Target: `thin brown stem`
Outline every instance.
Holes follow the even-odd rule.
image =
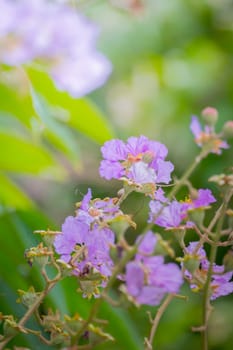
[[[221,237],[221,232],[224,221],[225,213],[229,202],[232,196],[233,192],[231,190],[227,195],[223,203],[220,207],[215,216],[213,220],[215,222],[217,222],[216,233],[215,232],[214,242],[211,246],[209,261],[209,269],[208,269],[206,281],[204,289],[203,300],[203,324],[202,329],[203,327],[202,336],[202,350],[208,350],[208,323],[210,314],[212,309],[210,304],[211,286],[211,281],[213,270],[213,266],[216,259],[218,244]],[[211,222],[208,228],[214,227]],[[216,221],[216,215],[218,220]]]
[[[159,308],[153,321],[152,322],[152,326],[150,331],[149,338],[146,338],[145,341],[145,350],[152,350],[153,348],[153,342],[157,328],[162,316],[173,298],[174,298],[174,296],[173,294],[169,294]]]
[[[23,328],[23,327],[29,319],[38,308],[44,299],[55,285],[60,279],[60,274],[58,274],[55,278],[48,283],[46,285],[45,289],[41,292],[36,300],[32,305],[27,311],[18,323],[17,325],[19,328]],[[2,340],[0,343],[0,350],[4,349],[5,345],[16,335],[10,335]]]

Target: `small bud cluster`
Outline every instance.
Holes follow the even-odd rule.
[[[232,129],[232,121],[227,121],[222,130],[219,134],[215,132],[215,126],[218,119],[218,112],[215,108],[207,107],[202,112],[203,121],[206,123],[203,129],[198,118],[195,116],[192,117],[192,121],[190,127],[195,139],[196,144],[200,147],[202,147],[206,154],[211,153],[221,154],[221,150],[229,148],[228,143],[221,138],[229,138],[233,136]]]

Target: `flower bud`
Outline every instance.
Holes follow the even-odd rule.
[[[168,255],[173,258],[175,257],[175,255],[174,251],[169,244],[169,242],[165,240],[163,240],[161,236],[158,234],[156,235],[158,239],[155,247],[154,254],[157,255]]]
[[[70,341],[70,337],[69,334],[68,334],[64,332],[58,332],[54,334],[53,334],[51,338],[51,341],[52,345],[62,345],[63,347],[69,345]]]
[[[65,325],[69,331],[75,332],[75,333],[79,331],[82,326],[84,321],[78,313],[77,313],[72,317],[71,317],[67,315],[64,316],[65,324]]]
[[[4,323],[3,326],[3,328],[4,336],[7,337],[15,336],[18,332],[19,330],[18,331],[18,326],[16,322],[13,318],[7,318]]]
[[[206,107],[206,108],[202,110],[202,115],[203,119],[207,125],[212,126],[214,126],[216,123],[218,119],[218,113],[217,109],[216,109],[212,107]]]
[[[208,181],[217,183],[220,187],[228,187],[232,188],[233,186],[233,174],[228,174],[230,175],[224,174],[218,174],[220,175],[215,175],[209,178]]]
[[[125,215],[124,214],[117,216],[117,217],[110,221],[110,227],[115,233],[118,238],[118,240],[121,238],[129,227],[136,228],[136,224],[131,218],[129,215]]]
[[[194,273],[199,267],[200,263],[200,259],[199,258],[192,255],[186,255],[184,258],[183,262],[184,266],[190,273]]]
[[[83,295],[89,299],[94,295],[96,296],[100,294],[100,292],[98,288],[99,284],[100,284],[100,280],[95,281],[93,280],[79,280],[80,289],[78,289],[78,291],[82,291]]]
[[[59,265],[60,269],[61,276],[64,277],[70,276],[72,273],[73,268],[72,267],[71,265],[65,262],[61,259],[57,259],[56,262]]]
[[[61,233],[60,231],[53,231],[49,230],[45,231],[41,230],[36,230],[35,232],[34,230],[34,234],[40,234],[44,241],[47,246],[50,247],[53,245],[55,238],[58,234],[62,234]]]
[[[227,121],[224,125],[222,130],[223,132],[223,136],[228,139],[233,138],[233,121],[229,121],[231,120]]]
[[[99,327],[94,326],[93,324],[89,324],[88,326],[89,334],[90,343],[95,343],[99,341],[101,338],[101,340],[110,341],[114,341],[114,338],[109,334],[105,332]]]
[[[208,207],[201,207],[203,208],[199,207],[201,208],[196,208],[189,210],[188,211],[188,215],[191,221],[197,224],[197,226],[201,226],[203,223],[203,221],[205,216],[205,212],[204,210]]]
[[[18,303],[22,303],[25,307],[30,308],[35,302],[38,298],[38,293],[36,293],[33,287],[30,287],[28,291],[18,290],[19,298],[17,300]]]
[[[232,271],[233,269],[233,250],[229,250],[231,251],[228,251],[226,255],[225,255],[223,259],[223,263],[225,268],[224,271],[227,272]]]
[[[25,251],[25,255],[26,259],[30,262],[31,265],[34,260],[42,267],[43,267],[48,263],[49,259],[50,256],[53,255],[53,252],[51,251],[46,247],[45,248],[41,242],[37,247],[33,247]]]

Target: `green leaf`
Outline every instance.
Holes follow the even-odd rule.
[[[68,125],[99,143],[102,143],[113,137],[113,133],[109,125],[109,124],[100,111],[92,102],[87,99],[75,99],[66,93],[57,90],[49,76],[44,72],[30,68],[27,69],[33,87],[35,91],[45,97],[48,102],[51,106],[57,107],[58,114],[57,117]]]
[[[136,328],[126,311],[119,308],[114,308],[107,303],[103,303],[101,307],[101,318],[106,319],[109,323],[105,330],[109,333],[116,339],[116,343],[110,344],[112,350],[125,349],[135,350],[139,350],[143,348],[143,340],[139,336]],[[109,349],[109,343],[108,343],[95,348],[99,350]]]
[[[18,120],[29,128],[30,128],[31,124],[31,119],[35,113],[32,105],[30,95],[24,92],[22,95],[17,89],[15,89],[11,88],[5,85],[0,84],[0,89],[1,101],[0,110],[5,114],[10,114],[18,118]]]
[[[32,203],[28,196],[11,180],[8,178],[2,173],[0,173],[0,181],[1,185],[0,196],[0,202],[4,207],[11,208],[25,209],[32,206]]]
[[[29,141],[23,138],[0,131],[0,143],[2,146],[0,150],[0,169],[6,171],[10,171],[23,173],[40,174],[44,173],[48,175],[52,168],[55,164],[54,160],[50,154],[40,146],[36,145]]]
[[[79,149],[77,139],[69,127],[59,122],[55,117],[56,110],[49,105],[44,97],[39,93],[31,86],[30,90],[33,104],[35,110],[37,114],[40,118],[42,122],[46,127],[45,132],[52,143],[52,145],[58,148],[65,153],[67,157],[71,159],[75,163],[77,163],[79,156]]]

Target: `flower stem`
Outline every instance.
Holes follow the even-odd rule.
[[[227,195],[218,211],[218,221],[214,238],[214,242],[211,246],[209,261],[210,263],[207,275],[207,277],[204,289],[203,300],[203,315],[202,338],[202,350],[208,350],[208,323],[210,314],[212,309],[211,306],[210,302],[211,288],[211,281],[213,270],[213,266],[215,262],[217,253],[218,245],[218,243],[221,237],[221,232],[224,221],[224,217],[227,206],[232,196],[233,192],[232,191],[227,194]]]
[[[22,328],[29,319],[38,308],[44,299],[55,285],[60,279],[60,275],[58,272],[58,274],[54,279],[49,281],[46,285],[45,289],[43,290],[35,301],[27,311],[18,323],[17,326],[20,328]],[[14,339],[15,335],[9,335],[9,336],[3,339],[0,343],[0,350],[4,349],[5,346],[13,337]]]
[[[188,179],[191,175],[195,169],[199,164],[205,157],[206,156],[206,152],[202,150],[198,156],[197,155],[194,161],[188,168],[181,178],[177,181],[171,192],[169,194],[168,198],[171,199],[172,199],[183,185]]]
[[[151,331],[150,332],[149,339],[146,338],[145,341],[145,350],[152,350],[153,348],[153,342],[156,331],[161,318],[174,296],[173,294],[169,294],[159,308],[154,319],[152,323]]]

